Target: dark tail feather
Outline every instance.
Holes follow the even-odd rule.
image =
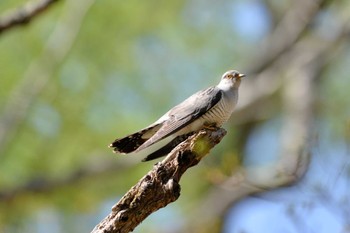
[[[142,136],[143,134],[139,132],[136,133],[120,139],[116,139],[114,142],[109,145],[109,147],[113,148],[114,153],[115,152],[124,153],[130,153],[137,149],[138,147],[144,143],[147,139],[143,139]]]
[[[147,128],[133,134],[132,134],[120,139],[117,139],[108,146],[114,150],[112,151],[119,153],[123,153],[125,154],[133,152],[152,136],[152,134],[146,136],[150,136],[148,137],[143,137],[143,135],[153,130],[157,131],[156,127],[160,126],[158,125],[154,125],[154,126]]]
[[[190,133],[186,134],[178,136],[171,141],[167,144],[161,148],[150,154],[141,161],[144,162],[152,160],[166,155],[172,151],[177,145],[186,140],[189,136],[193,135],[193,133]]]

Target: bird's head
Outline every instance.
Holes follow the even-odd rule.
[[[238,72],[239,71],[234,70],[230,70],[224,73],[218,86],[218,87],[222,89],[237,88],[239,87],[241,80],[241,79],[245,77],[245,75]]]

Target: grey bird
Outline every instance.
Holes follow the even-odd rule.
[[[126,154],[140,151],[169,136],[175,137],[170,142],[161,148],[147,156],[143,161],[148,161],[163,156],[167,154],[180,143],[196,132],[204,128],[221,127],[230,117],[238,100],[238,91],[242,78],[246,76],[235,70],[230,70],[223,74],[219,84],[200,91],[194,94],[182,102],[171,109],[151,125],[137,132],[116,140],[109,145],[116,153]]]

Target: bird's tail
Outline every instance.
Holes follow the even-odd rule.
[[[153,136],[156,131],[160,128],[161,124],[157,124],[146,128],[142,130],[127,136],[123,138],[117,139],[109,145],[109,147],[114,149],[112,150],[117,153],[121,153],[125,154],[130,153],[134,151],[150,138],[152,136]]]
[[[176,137],[167,144],[154,152],[150,154],[141,161],[144,162],[152,160],[166,155],[172,151],[177,145],[184,141],[190,136],[194,134],[194,132],[191,132],[191,133],[180,135]]]

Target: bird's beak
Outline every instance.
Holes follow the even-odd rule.
[[[247,76],[244,74],[239,74],[238,78],[239,76],[239,78],[243,78]]]

